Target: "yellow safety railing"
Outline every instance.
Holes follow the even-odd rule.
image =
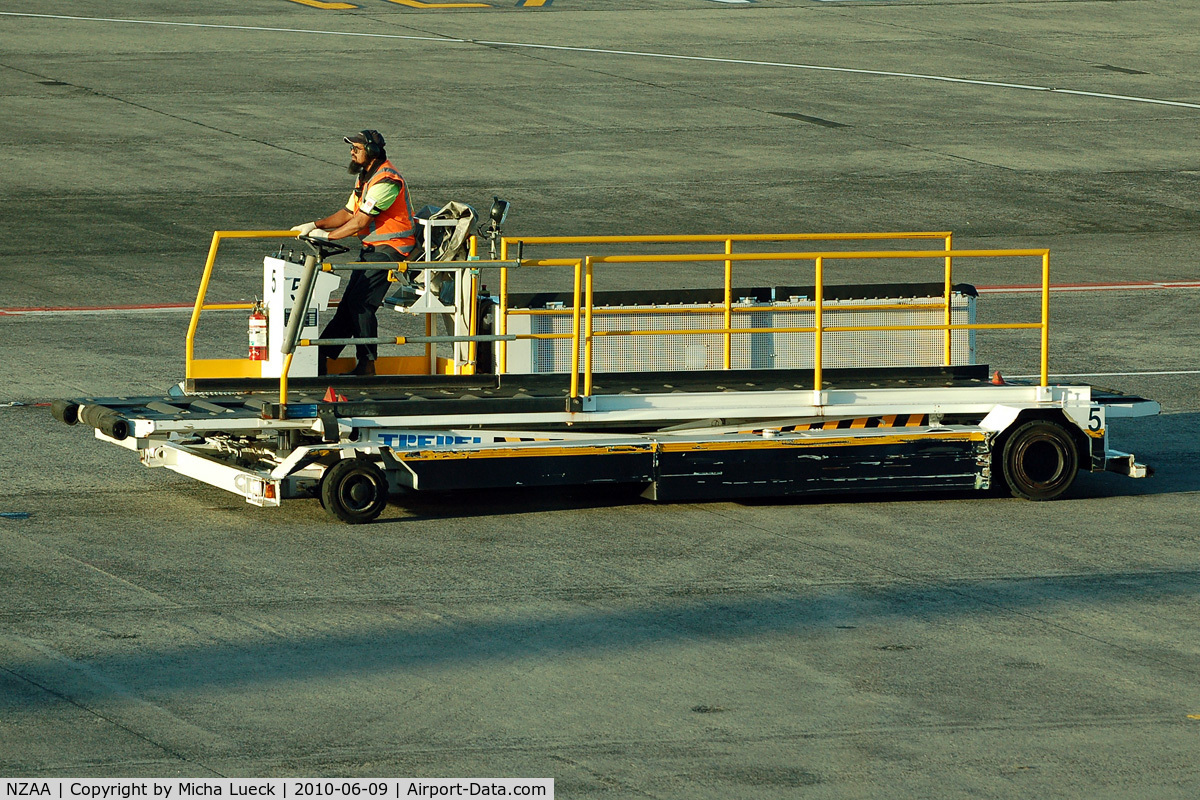
[[[506,373],[506,339],[571,339],[570,397],[574,400],[592,394],[593,344],[596,337],[666,335],[723,335],[725,345],[723,368],[730,369],[733,335],[773,333],[813,333],[814,391],[820,392],[823,385],[823,337],[827,333],[904,331],[943,331],[945,335],[944,362],[951,363],[951,338],[954,331],[1039,329],[1040,335],[1040,385],[1048,386],[1049,304],[1049,250],[1043,249],[954,250],[950,232],[893,232],[881,233],[699,235],[505,238],[501,242],[500,261],[508,261],[509,246],[518,241],[525,245],[589,245],[721,243],[722,253],[588,255],[576,258],[522,259],[520,267],[567,267],[573,269],[572,308],[559,310],[524,309],[510,310],[508,302],[508,266],[499,267],[501,281],[496,335],[477,337],[472,324],[470,343],[473,359],[476,340],[496,339],[497,372]],[[597,264],[668,263],[722,263],[724,292],[723,327],[682,330],[594,330],[594,318],[600,314],[631,313],[620,309],[594,309],[594,271]],[[830,261],[858,259],[884,260],[941,258],[944,265],[943,319],[940,324],[832,326],[824,324],[825,265]],[[1042,275],[1040,321],[1020,323],[952,323],[951,309],[954,259],[1040,258]],[[733,308],[732,277],[735,263],[771,261],[812,261],[814,272],[814,300],[807,304],[770,306],[774,310],[812,310],[814,324],[805,327],[741,328],[734,326],[734,314],[757,310],[755,306]],[[944,250],[830,250],[795,252],[733,252],[735,242],[778,243],[812,241],[943,240]],[[188,329],[186,345],[186,377],[193,378],[194,341],[202,309],[248,308],[248,304],[204,304],[220,242],[225,239],[295,238],[294,231],[216,231],[213,237]],[[506,334],[509,314],[558,314],[571,313],[571,333]],[[854,307],[858,310],[909,309],[909,305],[879,304]],[[280,402],[286,402],[289,357],[280,378]],[[405,344],[405,337],[397,337],[396,344]]]
[[[297,238],[298,234],[294,230],[286,231],[215,231],[213,235],[186,335],[185,350],[185,378],[192,379],[195,375],[195,339],[199,324],[201,312],[207,310],[249,309],[253,305],[248,303],[230,303],[208,304],[205,301],[221,242],[227,239],[260,239]],[[292,361],[292,354],[288,354],[284,359],[279,380],[279,395],[281,403],[287,403],[288,377]],[[331,264],[321,264],[318,268],[322,271],[333,271]],[[383,269],[398,266],[373,263],[372,267]]]
[[[501,241],[500,259],[507,260],[510,245],[614,245],[637,244],[721,244],[725,255],[732,255],[734,243],[781,243],[805,241],[866,241],[943,240],[946,252],[952,249],[953,232],[939,231],[910,232],[800,233],[770,234],[631,235],[503,237]],[[498,316],[498,334],[507,332],[509,270],[501,268]],[[725,298],[725,326],[728,331],[732,326],[732,282],[733,260],[725,260],[724,284]],[[507,348],[505,342],[499,342],[496,353],[497,372],[504,373],[507,369]],[[732,333],[726,332],[724,342],[723,367],[729,370],[732,362]],[[948,276],[945,288],[945,322],[950,321],[951,286]],[[951,348],[950,334],[947,330],[944,347],[948,361]],[[951,258],[946,256],[947,277],[951,269]]]
[[[945,331],[947,342],[954,331],[1038,329],[1040,333],[1040,386],[1048,386],[1049,304],[1049,249],[1005,249],[996,250],[894,251],[828,252],[591,256],[584,259],[584,281],[588,289],[584,299],[583,315],[588,322],[584,343],[583,396],[591,394],[591,339],[596,336],[633,335],[688,335],[788,333],[814,333],[814,391],[820,391],[823,385],[822,364],[823,333],[907,331]],[[592,305],[592,274],[595,264],[646,263],[781,261],[813,261],[815,290],[813,327],[734,329],[728,321],[724,329],[611,331],[593,332],[590,325],[594,312]],[[824,324],[824,264],[829,260],[872,259],[917,259],[940,258],[945,262],[946,314],[943,323],[936,325],[916,325],[828,326]],[[1041,317],[1038,322],[1018,323],[974,323],[952,324],[949,313],[949,293],[953,280],[953,258],[1014,258],[1034,257],[1041,259],[1042,284],[1041,291]],[[731,319],[732,309],[727,295],[726,320]],[[950,350],[947,344],[945,362],[950,364]],[[739,313],[754,309],[738,308]],[[573,381],[572,398],[576,396]],[[856,305],[856,310],[867,310]]]
[[[193,378],[194,346],[195,336],[198,328],[200,315],[203,310],[250,308],[251,304],[219,304],[205,305],[205,300],[221,241],[225,239],[278,238],[296,238],[297,232],[290,231],[214,231],[204,270],[187,331],[185,350],[185,377],[189,379]]]

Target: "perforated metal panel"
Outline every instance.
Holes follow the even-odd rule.
[[[593,322],[593,372],[712,370],[724,368],[725,334],[656,334],[604,335],[610,332],[721,330],[724,326],[724,306],[709,304],[597,307]],[[770,332],[770,329],[813,327],[815,313],[805,300],[734,305],[733,329],[765,331],[731,334],[731,367],[735,369],[780,369],[813,368],[813,334],[809,332]],[[827,331],[823,337],[824,368],[934,366],[944,364],[944,331]],[[877,298],[827,301],[823,308],[823,327],[852,327],[942,325],[943,319],[942,297],[928,298]],[[571,339],[539,339],[509,343],[508,371],[519,373],[551,373],[570,372]],[[557,314],[510,315],[508,333],[571,334],[572,312],[567,307]],[[974,364],[974,331],[954,331],[951,337],[952,365]],[[952,323],[967,324],[975,321],[975,297],[957,293],[952,296]],[[897,309],[855,310],[858,306],[903,305]],[[582,342],[579,357],[582,366],[584,356]]]

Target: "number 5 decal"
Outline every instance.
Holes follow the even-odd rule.
[[[1103,426],[1103,422],[1100,413],[1099,407],[1092,407],[1090,411],[1088,429],[1089,431],[1096,432],[1101,430]]]

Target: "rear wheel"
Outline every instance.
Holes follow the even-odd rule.
[[[1078,455],[1072,435],[1060,423],[1044,420],[1032,420],[1016,428],[1004,443],[1001,458],[1003,475],[1012,495],[1031,500],[1049,500],[1059,497],[1073,484],[1078,468]]]
[[[355,459],[345,459],[338,462],[326,470],[320,484],[320,500],[327,513],[343,522],[354,524],[369,522],[377,518],[387,505],[389,493],[388,482],[382,470],[372,462]]]

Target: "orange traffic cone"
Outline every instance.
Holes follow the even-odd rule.
[[[332,386],[329,386],[323,398],[323,402],[329,403],[340,402],[345,402],[349,399],[345,396],[336,392]]]

